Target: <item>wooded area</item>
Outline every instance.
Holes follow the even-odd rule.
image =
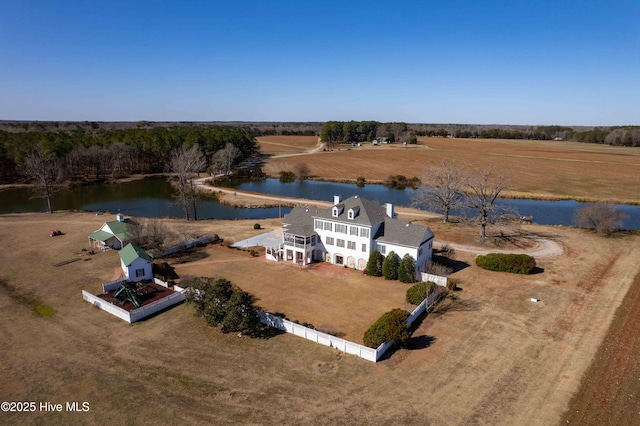
[[[171,153],[178,148],[198,144],[208,162],[216,152],[231,144],[237,148],[238,154],[233,160],[239,162],[258,152],[258,145],[249,129],[232,126],[186,126],[118,129],[104,129],[97,125],[76,125],[72,128],[53,130],[49,127],[32,126],[18,131],[0,131],[0,183],[20,183],[25,177],[26,158],[36,149],[54,157],[58,165],[58,180],[82,181],[87,180],[102,180],[126,176],[130,174],[164,172],[171,159]]]

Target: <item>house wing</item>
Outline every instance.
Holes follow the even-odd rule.
[[[426,242],[433,238],[433,234],[429,227],[412,223],[407,221],[395,219],[387,219],[381,231],[377,236],[376,241],[404,246],[417,248]]]

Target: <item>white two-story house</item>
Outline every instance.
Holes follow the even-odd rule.
[[[267,251],[267,257],[273,260],[283,260],[305,265],[313,262],[324,261],[361,270],[365,269],[370,253],[378,249],[384,257],[393,250],[401,258],[406,254],[411,255],[416,262],[416,272],[426,270],[432,254],[433,236],[431,228],[395,218],[393,205],[388,203],[382,206],[373,201],[354,196],[342,201],[339,196],[334,196],[334,205],[327,209],[308,207],[296,207],[284,218],[283,229],[283,242],[281,246]]]

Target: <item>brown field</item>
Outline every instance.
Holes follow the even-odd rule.
[[[264,170],[267,174],[275,176],[282,170],[293,170],[296,163],[305,162],[310,169],[311,175],[323,179],[354,180],[360,176],[371,182],[379,182],[391,175],[400,174],[421,177],[426,166],[440,163],[444,160],[453,160],[482,168],[492,166],[513,175],[513,184],[509,187],[513,196],[533,198],[571,198],[587,200],[606,200],[640,204],[640,196],[638,192],[638,177],[640,173],[640,149],[570,142],[466,139],[440,138],[420,138],[418,145],[404,147],[398,144],[375,146],[368,144],[355,148],[340,146],[330,152],[319,152],[305,156],[274,158],[268,160]]]
[[[264,136],[256,138],[259,144],[260,150],[261,153],[271,155],[296,154],[310,151],[310,150],[318,146],[318,136]]]
[[[80,289],[99,292],[101,283],[110,280],[119,261],[115,250],[86,257],[87,235],[99,227],[105,218],[86,213],[0,215],[1,266],[0,305],[1,366],[0,401],[90,402],[89,413],[0,413],[2,424],[100,423],[121,424],[156,422],[175,424],[445,424],[557,424],[604,337],[617,309],[639,271],[640,239],[632,234],[606,239],[578,229],[533,226],[528,228],[553,237],[565,247],[565,256],[538,260],[543,272],[525,277],[483,271],[473,266],[473,256],[458,252],[457,259],[472,265],[454,274],[463,282],[456,298],[447,300],[420,324],[408,346],[376,364],[285,334],[266,339],[253,339],[221,334],[195,317],[190,306],[182,305],[132,326],[82,301]],[[218,247],[191,269],[228,274],[240,287],[254,289],[260,303],[289,303],[278,285],[283,279],[322,286],[341,285],[342,278],[321,277],[328,272],[308,272],[251,258],[248,254]],[[197,233],[216,232],[224,238],[238,240],[254,234],[253,221],[199,221]],[[359,277],[352,282],[373,288],[380,286],[383,295],[394,291],[385,280]],[[446,240],[451,230],[432,223],[438,241]],[[314,312],[312,307],[290,316],[303,321]],[[278,228],[276,220],[260,222],[267,231]],[[66,235],[50,238],[49,229],[60,229]],[[57,267],[51,265],[75,258],[82,260]],[[336,288],[338,298],[351,295]],[[176,229],[185,221],[169,221]],[[540,303],[529,302],[530,297],[539,297]]]

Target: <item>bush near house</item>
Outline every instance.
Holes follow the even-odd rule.
[[[405,254],[402,259],[399,265],[398,270],[398,281],[405,283],[412,283],[416,281],[415,276],[415,261],[411,255]]]
[[[382,266],[382,276],[387,280],[398,280],[398,270],[400,262],[399,256],[392,250],[384,259]]]
[[[376,277],[382,276],[382,268],[384,259],[381,253],[377,249],[370,254],[365,270],[365,274],[371,276],[378,276]]]
[[[522,274],[530,274],[536,266],[535,258],[531,256],[523,254],[513,254],[491,253],[484,256],[478,256],[476,259],[476,265],[484,269],[501,272],[506,272]]]
[[[426,298],[435,290],[437,286],[434,282],[429,281],[427,282],[421,282],[417,283],[408,289],[406,293],[406,302],[415,305],[419,305]]]
[[[399,346],[410,337],[410,330],[406,321],[409,315],[407,311],[397,308],[383,314],[365,333],[363,340],[365,346],[376,349],[386,341],[392,341],[394,345]]]

